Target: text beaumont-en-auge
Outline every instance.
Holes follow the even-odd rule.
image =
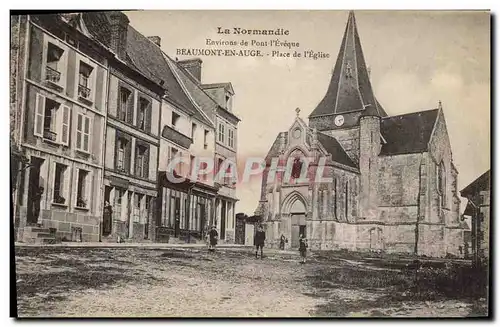
[[[266,55],[271,57],[280,58],[308,58],[316,60],[321,59],[325,59],[329,58],[329,54],[319,51],[308,50],[300,52],[296,51],[290,52],[285,52],[274,50],[269,53],[264,53],[260,50],[248,49],[243,50],[235,49],[217,49],[183,48],[178,48],[176,51],[176,55],[183,56],[210,56],[233,57],[263,57]]]

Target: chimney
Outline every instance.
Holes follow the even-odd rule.
[[[200,83],[201,83],[201,70],[202,60],[199,58],[192,58],[194,59],[190,59],[182,60],[178,61],[178,64],[185,69]]]
[[[161,47],[161,38],[158,36],[149,36],[148,39],[154,43],[159,47]]]
[[[128,17],[124,13],[117,11],[115,11],[110,13],[109,17],[110,21],[111,33],[111,48],[116,54],[120,59],[125,59],[126,55],[127,39],[127,33],[129,21]]]

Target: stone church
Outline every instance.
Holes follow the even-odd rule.
[[[450,254],[460,256],[462,251],[464,224],[459,218],[460,200],[457,193],[457,170],[454,164],[443,109],[440,102],[438,108],[394,116],[389,115],[375,96],[372,88],[357,29],[354,13],[350,12],[337,59],[326,94],[309,116],[309,124],[300,118],[298,109],[296,119],[288,131],[279,133],[266,158],[266,167],[263,174],[260,201],[255,215],[260,216],[265,227],[267,246],[278,247],[282,234],[289,240],[285,247],[296,248],[301,233],[308,239],[310,249],[345,249],[356,251],[396,252],[441,257]],[[304,168],[308,175],[317,173],[321,165],[323,179],[287,179],[284,170],[272,164],[275,158],[280,163],[303,161],[299,158],[315,158]]]

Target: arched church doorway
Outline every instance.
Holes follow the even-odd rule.
[[[293,249],[299,247],[299,239],[300,235],[306,236],[306,211],[304,203],[300,199],[296,199],[293,203],[290,208],[291,224],[291,245]]]

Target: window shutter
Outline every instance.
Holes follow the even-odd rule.
[[[145,120],[145,124],[146,132],[150,133],[152,132],[151,129],[152,109],[152,105],[151,101],[148,105],[147,109],[146,107]]]
[[[116,118],[120,119],[122,118],[121,113],[121,109],[122,101],[121,96],[123,88],[119,82],[119,86],[117,94],[116,107],[116,112],[115,117],[118,117]]]
[[[78,113],[77,118],[76,139],[76,148],[80,150],[83,150],[82,144],[83,138],[83,115]]]
[[[37,136],[43,137],[44,111],[45,113],[45,96],[41,95],[42,94],[38,94],[36,95],[35,114],[35,122],[34,135]]]
[[[85,180],[85,199],[87,206],[88,210],[89,209],[91,208],[92,190],[92,178],[95,176],[92,176],[92,172],[88,171]]]
[[[135,99],[134,92],[132,91],[129,96],[127,104],[127,122],[131,124],[133,123],[134,111]]]
[[[69,199],[70,194],[69,190],[70,180],[70,173],[69,168],[67,165],[64,170],[63,175],[61,179],[63,186],[62,188],[63,192],[62,196],[65,198],[65,204],[68,205],[69,205]]]
[[[83,139],[83,150],[88,152],[89,150],[89,146],[90,128],[90,118],[88,117],[84,117],[83,122],[84,120]]]
[[[138,176],[139,176],[139,160],[138,160],[140,155],[139,146],[138,147],[137,142],[136,140],[135,155],[135,167],[134,174]]]
[[[69,145],[69,141],[70,121],[70,109],[68,106],[62,105],[62,115],[61,136],[61,143],[64,145],[68,146]]]
[[[50,185],[52,185],[52,194],[49,194],[51,203],[52,202],[55,202],[55,195],[56,189],[55,185],[57,168],[57,164],[58,163],[54,162],[52,164],[52,171]],[[46,190],[49,191],[50,193],[50,190]]]
[[[115,149],[114,164],[114,168],[117,169],[118,169],[118,157],[119,141],[119,135],[118,131],[116,131],[115,136]]]
[[[131,165],[131,150],[132,140],[129,138],[128,137],[125,150],[124,161],[125,161],[124,166],[127,173],[130,173]]]
[[[144,154],[143,171],[143,177],[149,179],[149,154],[150,146],[149,143],[146,147],[146,150]]]

